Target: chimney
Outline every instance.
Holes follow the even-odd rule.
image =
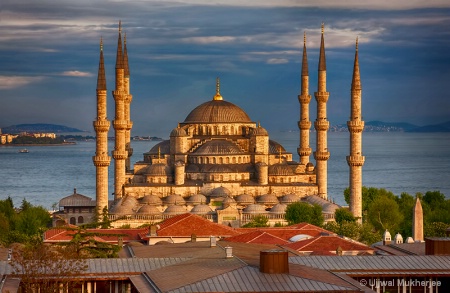
[[[196,242],[197,236],[196,238],[196,234],[191,234],[191,242]]]
[[[391,243],[391,236],[390,232],[386,229],[386,230],[383,235],[383,245],[390,245]]]
[[[267,250],[263,251],[260,251],[260,272],[264,273],[273,274],[289,273],[288,252],[284,250]]]
[[[157,231],[157,226],[153,225],[150,226],[150,230],[149,232],[150,236],[157,236],[156,229]]]
[[[233,256],[232,251],[232,247],[227,246],[226,248],[225,246],[226,258],[232,258]]]
[[[210,239],[210,247],[216,247],[216,238],[215,236],[211,236]]]

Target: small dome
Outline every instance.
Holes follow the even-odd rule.
[[[151,205],[157,206],[162,204],[162,201],[160,197],[156,195],[146,195],[140,199],[140,203],[142,204]]]
[[[157,215],[161,214],[161,211],[156,208],[155,206],[149,205],[145,204],[147,205],[143,205],[137,212],[137,214],[155,215]]]
[[[226,197],[232,194],[231,193],[227,188],[226,188],[222,186],[221,187],[215,188],[209,195],[209,197]]]
[[[167,205],[185,205],[185,200],[181,195],[177,194],[171,194],[173,195],[169,195],[163,198],[164,203]]]
[[[170,134],[170,137],[183,137],[188,136],[186,132],[183,128],[178,127],[174,129],[173,129]]]
[[[390,241],[391,240],[391,236],[390,232],[386,229],[384,233],[383,234],[383,239],[386,240]]]
[[[207,202],[207,198],[202,194],[193,194],[195,195],[191,195],[186,201],[188,204],[195,205],[202,204]]]
[[[195,154],[216,155],[240,154],[244,152],[234,143],[230,141],[222,139],[213,139],[215,140],[208,141],[203,144],[197,148],[194,152]]]
[[[269,140],[269,153],[274,154],[279,154],[281,150],[281,153],[285,153],[286,152],[285,148],[282,145],[277,142],[273,140]]]
[[[340,208],[339,206],[335,204],[330,202],[331,203],[328,203],[322,206],[322,212],[324,213],[333,214],[334,216],[335,211]]]
[[[265,207],[263,205],[257,204],[251,204],[244,208],[243,211],[245,213],[257,214],[260,213],[266,213]]]
[[[407,243],[409,243],[410,244],[415,242],[413,238],[411,237],[407,237],[406,242]]]
[[[401,234],[399,233],[397,233],[394,237],[394,243],[399,244],[403,243],[403,238]]]
[[[241,194],[236,197],[236,201],[237,203],[245,205],[250,204],[254,204],[255,202],[255,200],[253,196],[248,194]]]
[[[165,140],[161,142],[160,142],[151,148],[149,152],[145,154],[155,155],[160,154],[170,154],[170,140]]]
[[[293,236],[288,240],[291,242],[296,242],[301,240],[305,240],[308,239],[313,238],[312,236],[304,234],[298,234]]]
[[[232,197],[228,196],[222,201],[222,205],[227,205],[236,203],[236,200]]]
[[[122,198],[121,197],[120,201],[119,201],[121,205],[133,208],[138,204],[138,200],[135,197],[131,196],[126,196]]]
[[[271,213],[284,214],[286,210],[287,206],[286,204],[277,204],[273,206],[270,210]]]
[[[269,170],[268,171],[269,175],[273,175],[278,176],[283,175],[281,176],[294,175],[294,173],[291,167],[288,165],[284,163],[279,163],[269,166]]]
[[[273,194],[265,194],[260,196],[256,199],[257,203],[264,204],[278,204],[279,202],[277,196]]]
[[[155,164],[151,164],[147,169],[147,174],[153,176],[167,176],[171,174],[171,171],[169,166],[162,163],[159,163]]]
[[[208,205],[202,204],[198,204],[200,205],[196,205],[190,212],[190,213],[195,214],[207,214],[213,211],[212,210]]]
[[[299,201],[299,196],[295,194],[286,194],[281,197],[280,202],[286,204],[293,203]]]
[[[268,136],[268,134],[267,130],[259,125],[257,125],[259,126],[253,129],[252,130],[251,134],[257,136]]]
[[[125,204],[121,201],[119,201],[110,209],[110,213],[114,214],[123,215],[134,214],[133,206]]]
[[[172,206],[168,206],[164,212],[164,214],[175,215],[183,214],[187,212],[185,208],[183,206],[177,205],[170,205]]]

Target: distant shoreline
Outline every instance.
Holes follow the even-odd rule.
[[[22,147],[27,146],[25,147],[32,146],[55,146],[70,145],[74,145],[77,143],[75,142],[66,142],[64,143],[46,144],[0,144],[0,147],[16,147],[14,146]]]

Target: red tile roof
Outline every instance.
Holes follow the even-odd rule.
[[[132,241],[138,241],[142,239],[139,234],[148,232],[148,228],[140,228],[138,229],[86,229],[86,233],[92,233],[96,240],[112,243],[119,243],[119,237],[122,237],[122,241],[125,243]],[[54,228],[47,230],[44,234],[44,242],[48,243],[61,242],[67,242],[71,241],[78,228],[77,226],[67,226],[67,228],[62,227]]]
[[[193,214],[185,214],[179,215],[170,218],[161,223],[159,229],[155,232],[157,232],[157,236],[185,236],[189,237],[194,233],[197,237],[222,236],[226,237],[241,234],[234,229],[224,225],[214,223],[200,216]]]
[[[225,240],[231,242],[251,243],[264,244],[270,244],[281,245],[289,243],[289,242],[283,239],[266,232],[262,231],[252,231],[247,233],[231,237],[226,238]]]
[[[349,239],[345,239],[338,236],[320,236],[314,238],[302,240],[288,244],[284,245],[283,248],[294,250],[300,252],[315,252],[316,255],[322,252],[326,255],[330,252],[335,252],[339,246],[343,252],[350,251],[354,251],[363,252],[368,251],[372,252],[373,249],[363,244]]]

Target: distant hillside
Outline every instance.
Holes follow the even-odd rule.
[[[415,129],[408,130],[408,132],[450,132],[450,121],[439,124],[422,126],[414,128]]]
[[[409,124],[411,123],[401,122],[397,123],[393,122],[371,121],[365,123],[365,131],[379,132],[394,131],[409,131],[418,127],[417,125]]]
[[[85,132],[83,131],[78,129],[65,126],[61,125],[47,124],[20,124],[18,125],[13,125],[6,127],[1,128],[3,134],[4,133],[9,133],[13,134],[23,132],[31,132],[52,133],[57,133],[80,132]]]

